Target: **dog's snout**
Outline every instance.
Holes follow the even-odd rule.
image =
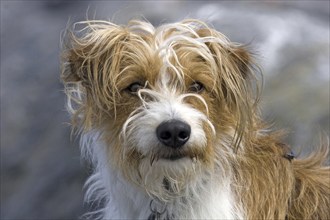
[[[172,120],[161,123],[157,128],[156,131],[157,138],[158,138],[160,142],[169,147],[176,148],[178,148],[182,146],[189,140],[191,132],[191,127],[186,123],[182,121],[178,120]]]

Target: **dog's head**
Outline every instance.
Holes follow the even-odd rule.
[[[68,32],[67,45],[63,54],[63,66],[62,76],[68,97],[68,106],[73,115],[73,126],[81,127],[84,133],[94,129],[100,133],[100,137],[107,147],[107,157],[113,166],[120,170],[130,180],[145,188],[154,195],[158,195],[162,188],[178,193],[186,184],[201,173],[210,172],[220,165],[224,168],[227,155],[243,141],[249,125],[253,124],[254,112],[254,101],[252,83],[254,78],[252,57],[242,46],[230,42],[227,38],[204,23],[196,20],[185,20],[178,23],[168,24],[155,28],[148,22],[133,20],[126,26],[119,26],[109,22],[91,21],[77,23],[84,27],[76,32]]]

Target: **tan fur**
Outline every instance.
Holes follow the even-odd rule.
[[[204,124],[208,139],[207,146],[203,151],[193,148],[185,153],[192,158],[197,155],[201,165],[213,170],[214,162],[226,160],[224,167],[233,170],[235,197],[243,206],[246,219],[330,219],[330,168],[325,166],[329,145],[325,144],[319,153],[306,159],[295,159],[291,161],[284,157],[289,151],[288,147],[281,143],[281,135],[277,132],[265,132],[267,127],[262,123],[257,106],[259,95],[258,84],[256,80],[259,68],[254,62],[252,55],[241,45],[232,43],[221,34],[202,22],[195,20],[187,20],[155,30],[148,22],[133,20],[126,26],[119,26],[104,21],[88,21],[80,23],[82,33],[68,32],[69,37],[63,53],[62,77],[69,100],[72,104],[70,110],[73,115],[73,125],[81,128],[85,132],[95,129],[103,129],[104,133],[111,130],[112,134],[102,136],[105,142],[112,146],[108,153],[114,165],[124,170],[128,177],[141,184],[137,172],[133,178],[129,173],[132,167],[137,167],[144,156],[134,149],[134,143],[128,143],[132,146],[127,150],[123,150],[121,135],[123,126],[132,113],[145,101],[155,98],[150,91],[160,91],[157,82],[165,72],[171,75],[171,80],[167,85],[183,94],[189,92],[189,87],[194,81],[202,82],[205,86],[205,91],[195,96],[191,95],[184,98],[184,102],[205,114],[214,127],[215,133],[229,138],[219,139],[224,145],[216,146],[217,137],[213,136],[212,126]],[[125,89],[133,82],[142,82],[146,89],[139,92],[139,97],[128,94]],[[197,45],[195,41],[189,39],[210,38],[212,39]],[[231,152],[224,148],[226,142],[230,141]],[[167,39],[179,37],[167,45]],[[187,36],[187,40],[179,36]],[[170,59],[163,58],[167,54]],[[219,155],[219,151],[226,155]]]

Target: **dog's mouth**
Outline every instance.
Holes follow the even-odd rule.
[[[180,154],[176,154],[172,155],[162,157],[159,158],[172,161],[174,161],[187,157],[186,155]]]
[[[195,155],[191,155],[188,153],[176,152],[178,153],[166,154],[160,154],[156,155],[156,154],[151,155],[150,159],[150,163],[151,165],[159,160],[160,160],[171,163],[173,162],[180,161],[184,159],[189,159],[194,162],[196,162],[197,158],[197,156]]]

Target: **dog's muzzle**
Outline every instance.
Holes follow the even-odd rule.
[[[156,132],[157,137],[160,142],[166,146],[170,147],[174,149],[177,149],[181,147],[189,140],[191,132],[191,128],[188,124],[184,122],[179,120],[174,119],[172,120],[163,122],[157,127]]]

